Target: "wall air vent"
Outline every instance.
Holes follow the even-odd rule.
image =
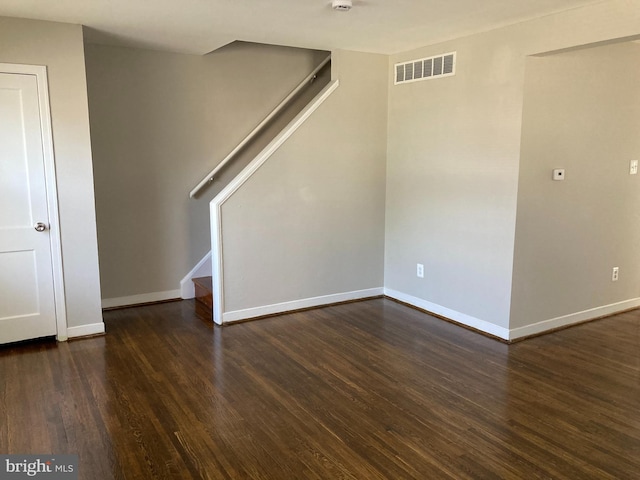
[[[395,85],[412,82],[455,75],[456,59],[456,52],[395,64]]]

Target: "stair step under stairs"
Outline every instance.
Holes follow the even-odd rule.
[[[213,307],[212,284],[212,276],[208,276],[204,277],[192,278],[195,288],[196,309],[202,309],[210,315]]]

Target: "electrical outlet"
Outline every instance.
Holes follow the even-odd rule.
[[[612,272],[612,281],[618,281],[619,277],[619,267],[613,267]]]
[[[638,172],[638,160],[631,160],[630,163],[630,175],[636,175]]]
[[[418,263],[416,273],[418,278],[424,278],[424,265]]]

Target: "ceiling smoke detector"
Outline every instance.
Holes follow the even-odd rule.
[[[332,8],[337,11],[349,11],[352,7],[352,0],[333,0],[332,3]]]

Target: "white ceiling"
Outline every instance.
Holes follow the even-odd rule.
[[[328,0],[0,0],[0,16],[19,17],[82,24],[88,27],[87,33],[89,42],[130,46],[197,54],[207,53],[235,40],[330,50],[335,48],[388,54],[400,52],[473,33],[602,1],[598,0],[354,0],[354,8],[348,12],[333,11]]]

